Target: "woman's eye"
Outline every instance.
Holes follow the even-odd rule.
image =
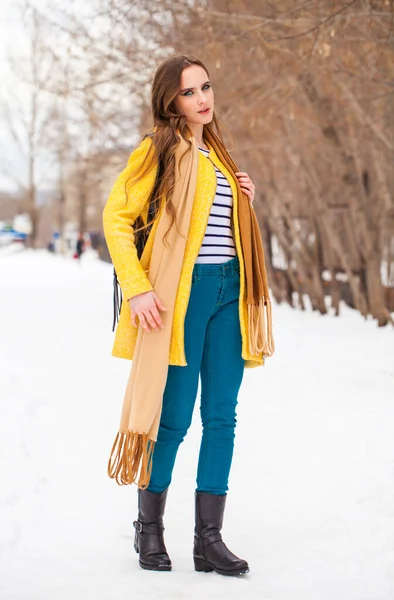
[[[189,90],[182,95],[186,96],[190,94],[188,93],[192,94],[194,92],[191,90]],[[212,86],[209,84],[205,84],[202,89],[209,88]]]

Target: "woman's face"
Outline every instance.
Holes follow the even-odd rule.
[[[210,122],[213,118],[214,102],[214,94],[206,72],[203,68],[197,65],[191,65],[183,70],[181,80],[180,91],[175,99],[175,103],[179,112],[186,117],[189,123],[203,125]],[[200,111],[208,109],[205,113]]]

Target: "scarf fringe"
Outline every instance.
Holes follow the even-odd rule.
[[[148,438],[148,434],[144,433],[143,434],[130,431],[124,432],[119,431],[116,436],[108,463],[108,474],[110,478],[114,478],[119,485],[127,485],[135,482],[140,489],[145,489],[149,484],[152,467],[152,458],[155,442]]]
[[[272,311],[270,297],[262,297],[260,300],[258,305],[254,304],[248,304],[248,321],[249,343],[249,351],[251,355],[257,355],[261,353],[265,356],[272,356],[275,350],[275,346],[272,331]]]

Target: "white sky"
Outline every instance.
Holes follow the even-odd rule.
[[[24,42],[23,27],[18,16],[18,4],[13,0],[2,0],[0,4],[0,79],[1,83],[0,92],[0,102],[2,103],[16,93],[23,101],[23,91],[21,86],[12,74],[8,62],[8,55],[17,56],[23,46]],[[2,106],[1,105],[0,124],[0,149],[1,163],[12,172],[16,171],[20,172],[24,167],[24,162],[10,136]],[[6,176],[2,168],[0,168],[0,190],[16,190],[15,184],[10,178]],[[45,4],[45,0],[34,0],[34,5],[41,9]]]
[[[9,125],[10,121],[14,127],[19,128],[18,133],[24,141],[26,127],[20,125],[21,119],[17,117],[13,118],[8,117],[4,110],[4,104],[8,107],[12,117],[18,110],[22,112],[29,109],[29,89],[12,73],[8,61],[9,56],[15,58],[20,57],[25,58],[29,56],[29,36],[25,34],[19,0],[1,0],[0,5],[0,147],[0,190],[18,190],[17,180],[27,181],[27,162],[11,135]],[[66,6],[62,3],[61,7],[82,19],[84,18],[91,28],[94,25],[90,17],[95,10],[95,0],[88,0],[85,4],[77,0],[69,0]],[[37,163],[37,184],[39,188],[52,188],[52,182],[48,180],[49,172],[53,173],[53,168],[45,169],[48,162],[52,165],[53,156],[40,157]],[[42,14],[48,14],[48,7],[50,13],[55,12],[56,6],[60,6],[60,0],[29,0]],[[48,154],[45,147],[39,147],[41,155]],[[125,93],[123,101],[127,104],[130,100]],[[42,108],[45,99],[41,103]]]
[[[12,138],[9,130],[7,117],[4,113],[3,102],[8,103],[11,107],[15,105],[15,109],[20,104],[22,109],[28,108],[28,97],[26,89],[13,74],[9,66],[8,57],[16,58],[27,54],[29,47],[25,42],[24,26],[21,20],[21,13],[18,2],[14,0],[1,0],[0,5],[0,128],[0,190],[16,190],[17,186],[15,182],[16,177],[20,180],[25,178],[26,168],[26,162],[20,152]],[[85,8],[79,3],[74,1],[68,2],[68,8],[72,8],[74,13],[77,9],[78,13],[92,5],[92,0]],[[29,0],[35,7],[44,12],[48,4],[48,0]],[[50,7],[54,8],[59,0],[51,0]]]

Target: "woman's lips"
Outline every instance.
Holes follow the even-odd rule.
[[[207,109],[200,111],[198,111],[200,115],[201,114],[208,114],[208,113],[210,110],[210,108],[207,108]]]

